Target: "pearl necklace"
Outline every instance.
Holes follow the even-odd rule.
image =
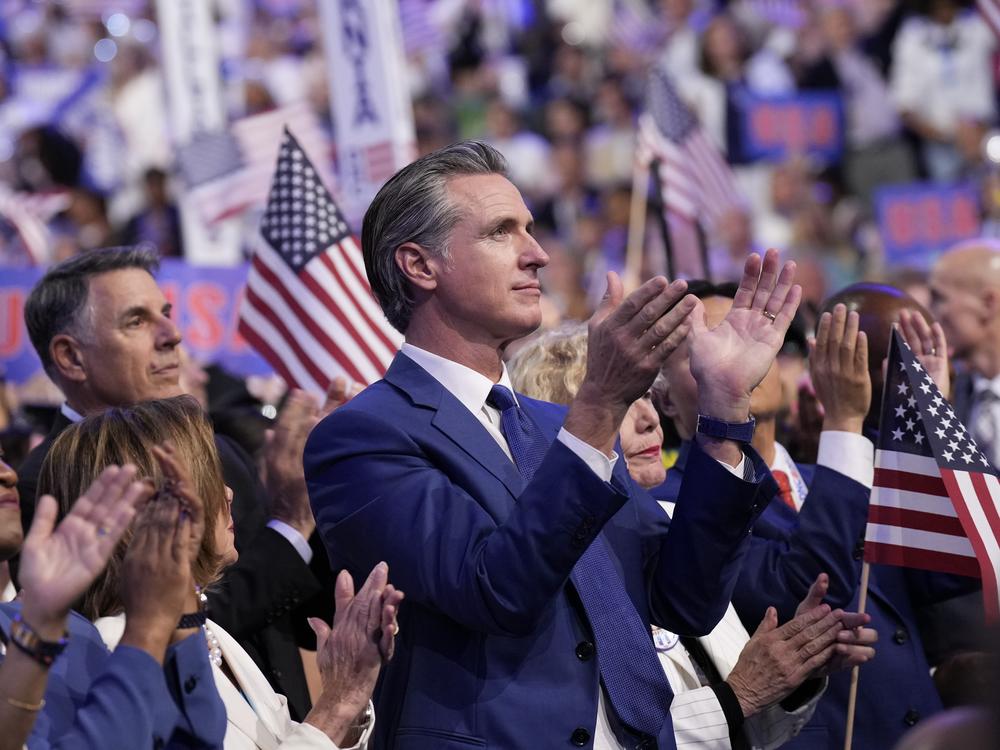
[[[212,630],[206,624],[201,626],[204,631],[207,643],[209,656],[210,661],[217,667],[221,668],[222,662],[222,652],[220,642]]]

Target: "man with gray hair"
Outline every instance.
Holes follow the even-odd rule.
[[[407,593],[395,659],[382,678],[376,748],[675,747],[668,709],[672,696],[652,648],[649,621],[681,634],[707,634],[724,613],[752,522],[758,513],[759,481],[767,470],[749,444],[749,395],[773,360],[801,297],[791,262],[780,269],[776,252],[750,258],[731,314],[713,332],[706,329],[701,302],[685,294],[685,282],[654,278],[626,297],[616,274],[608,274],[608,293],[589,324],[587,373],[569,409],[514,394],[503,360],[505,348],[540,325],[540,271],[549,259],[532,235],[533,219],[494,148],[467,141],[430,153],[401,170],[380,190],[366,213],[361,242],[370,284],[388,319],[407,339],[384,377],[318,424],[306,444],[305,467],[312,507],[334,568],[347,567],[356,577],[380,560],[388,561],[395,583]],[[696,481],[686,483],[672,525],[653,500],[632,482],[614,447],[628,405],[647,391],[664,359],[690,332],[702,425],[692,456]],[[840,631],[843,614],[816,607],[801,637]],[[735,696],[728,694],[731,721],[743,721]]]
[[[33,515],[38,475],[43,461],[56,437],[70,424],[108,408],[179,395],[181,333],[172,317],[171,306],[154,279],[159,260],[152,250],[125,247],[85,252],[51,268],[32,290],[24,310],[29,335],[47,373],[66,397],[47,438],[29,454],[19,469],[22,519],[26,529]],[[273,441],[268,458],[269,488],[302,488],[298,491],[266,491],[257,477],[253,461],[237,444],[217,434],[216,438],[226,482],[234,490],[233,514],[240,560],[209,593],[210,615],[236,637],[256,661],[277,691],[286,695],[293,718],[302,719],[310,708],[308,689],[289,611],[320,591],[321,585],[308,566],[312,553],[307,540],[314,528],[298,460],[277,460],[283,449],[281,440]],[[305,434],[310,424],[301,424],[297,430]]]

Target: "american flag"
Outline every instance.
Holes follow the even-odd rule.
[[[710,232],[720,217],[730,210],[745,205],[732,171],[720,152],[700,126],[695,116],[679,96],[668,74],[659,67],[651,69],[646,96],[646,112],[640,117],[637,157],[644,163],[655,162],[668,236],[664,239],[676,262],[675,267],[693,276],[707,277],[707,269],[702,266],[702,242],[699,227]]]
[[[977,7],[984,20],[990,27],[995,34],[1000,38],[1000,2],[997,0],[977,0]]]
[[[291,386],[322,394],[335,376],[343,375],[357,382],[369,384],[383,376],[403,337],[390,326],[372,295],[366,278],[361,250],[318,172],[294,136],[286,129],[261,227],[261,238],[251,263],[240,313],[239,331]]]
[[[908,566],[982,578],[986,613],[989,620],[1000,619],[1000,597],[997,592],[1000,567],[1000,483],[972,438],[898,332],[894,331],[890,347],[865,545],[865,559],[869,562]]]
[[[286,125],[299,134],[306,152],[322,170],[323,177],[332,183],[332,171],[330,167],[330,143],[310,105],[303,101],[234,121],[227,132],[196,137],[181,149],[178,157],[181,172],[188,188],[188,195],[208,226],[251,209],[263,206],[267,199],[273,165],[271,160],[282,141],[283,129]]]
[[[0,217],[8,222],[17,234],[31,265],[43,265],[51,261],[50,253],[52,238],[47,223],[54,215],[67,208],[70,202],[70,194],[65,191],[42,193],[27,193],[13,190],[0,182]]]

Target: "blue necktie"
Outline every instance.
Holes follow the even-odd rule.
[[[612,704],[619,718],[632,729],[655,738],[664,723],[673,694],[652,646],[649,625],[642,621],[627,594],[622,580],[614,566],[602,536],[598,535],[578,561],[571,576],[591,624],[597,646],[598,666]],[[510,390],[503,386],[493,385],[487,402],[501,411],[501,428],[518,469],[526,483],[531,479],[549,447],[548,442],[528,414],[518,407]]]

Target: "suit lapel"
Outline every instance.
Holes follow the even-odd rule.
[[[403,354],[397,354],[385,376],[385,380],[406,393],[415,405],[436,411],[432,419],[432,425],[503,484],[514,498],[520,495],[524,485],[517,468],[475,416],[434,378],[422,368]]]

